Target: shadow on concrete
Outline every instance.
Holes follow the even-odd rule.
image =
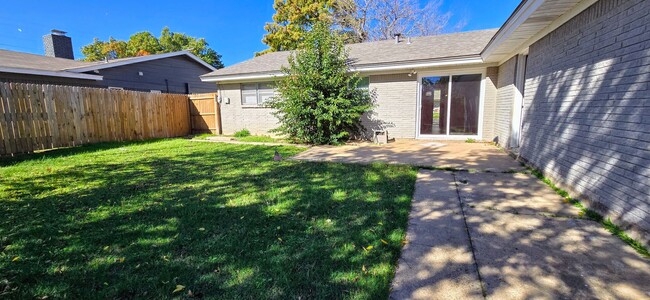
[[[519,173],[478,173],[420,170],[409,220],[407,243],[402,252],[391,295],[391,299],[483,299],[483,292],[488,299],[644,299],[650,295],[650,263],[622,241],[602,228],[600,224],[580,217],[580,210],[566,202],[551,189],[532,175]]]

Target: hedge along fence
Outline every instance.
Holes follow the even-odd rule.
[[[187,95],[169,94],[162,94],[80,87],[0,82],[0,136],[3,140],[0,144],[0,155],[23,153],[29,153],[40,150],[62,147],[78,146],[83,144],[110,141],[123,141],[182,136],[187,135],[190,131],[188,100]]]

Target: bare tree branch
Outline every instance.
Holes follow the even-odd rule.
[[[340,27],[350,36],[347,40],[358,42],[391,39],[396,32],[409,36],[418,36],[439,34],[447,28],[451,16],[451,12],[441,13],[440,8],[443,0],[431,0],[422,8],[418,0],[339,0],[339,8],[336,12],[335,19]]]

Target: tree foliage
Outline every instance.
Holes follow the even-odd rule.
[[[316,144],[338,144],[360,133],[363,128],[360,117],[372,107],[372,100],[368,91],[356,88],[360,80],[357,73],[349,72],[348,57],[342,38],[330,30],[330,23],[324,22],[319,22],[314,25],[312,30],[305,35],[301,48],[290,56],[288,67],[283,68],[284,76],[277,84],[278,96],[270,101],[270,106],[276,109],[275,115],[280,120],[280,126],[274,131],[286,135],[290,138],[302,142]]]
[[[141,56],[155,54],[166,53],[184,50],[188,50],[202,59],[209,64],[217,68],[223,68],[221,57],[214,49],[210,48],[208,43],[202,38],[195,38],[182,33],[175,33],[170,31],[166,26],[162,31],[160,37],[156,38],[152,33],[146,31],[133,34],[127,41],[117,40],[112,37],[107,41],[103,41],[95,38],[92,43],[82,47],[82,52],[85,56],[85,61],[99,61],[107,58],[112,59]]]
[[[264,28],[268,32],[264,37],[262,41],[270,47],[266,50],[256,54],[258,55],[276,51],[294,50],[298,48],[305,35],[312,27],[315,23],[324,21],[328,22],[331,21],[332,13],[336,0],[275,0],[273,6],[276,12],[273,16],[273,22],[266,24]]]

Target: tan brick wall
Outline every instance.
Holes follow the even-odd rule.
[[[221,84],[219,87],[219,94],[222,100],[221,107],[221,111],[223,134],[232,134],[243,129],[248,129],[253,135],[271,135],[269,131],[277,127],[277,119],[271,113],[273,109],[265,107],[250,107],[242,106],[241,101],[241,84]],[[225,98],[230,98],[230,104],[226,104]]]
[[[391,74],[387,75],[375,75],[369,76],[369,86],[370,90],[375,96],[375,108],[363,118],[363,124],[370,133],[373,128],[377,128],[378,124],[386,123],[390,124],[389,130],[389,137],[402,138],[415,138],[415,134],[417,106],[417,76],[408,76],[408,74]]]

